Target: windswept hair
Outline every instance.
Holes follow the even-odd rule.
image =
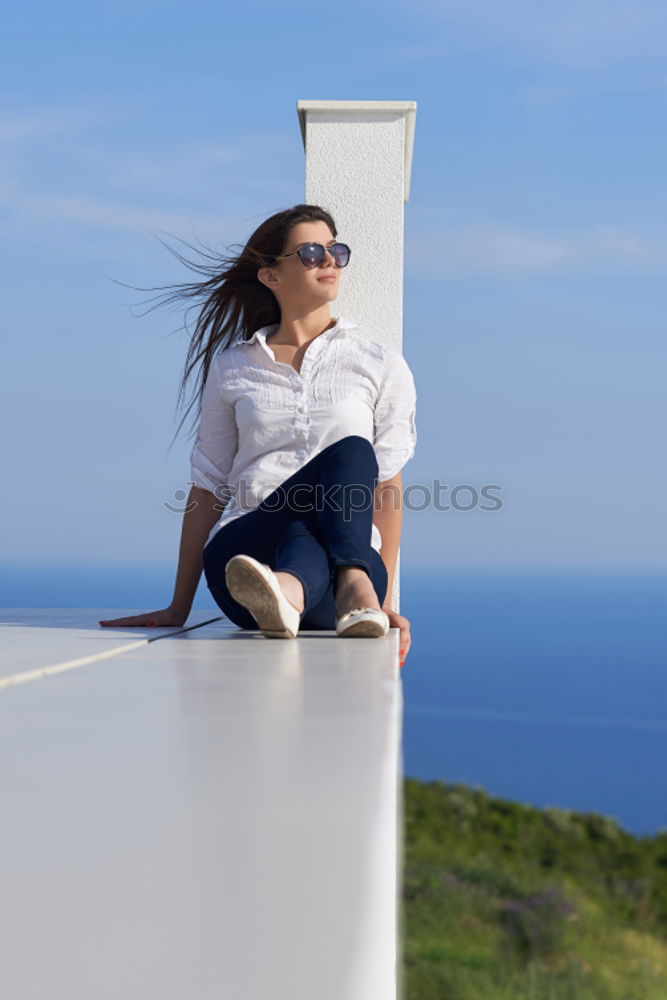
[[[300,222],[325,221],[335,238],[337,231],[333,218],[327,211],[316,205],[298,204],[267,218],[251,235],[238,254],[223,254],[204,246],[200,250],[183,240],[179,241],[201,255],[201,260],[189,260],[168,244],[162,243],[181,263],[204,278],[200,281],[183,282],[140,291],[162,291],[152,309],[181,301],[189,302],[187,310],[196,309],[198,313],[188,349],[176,405],[177,411],[183,399],[187,382],[195,368],[201,362],[195,383],[196,389],[176,431],[176,437],[193,405],[198,404],[193,430],[199,419],[203,389],[213,357],[218,350],[224,350],[234,343],[250,339],[256,330],[270,324],[279,324],[281,319],[280,306],[275,296],[257,277],[258,268],[272,265],[286,247],[291,229]]]

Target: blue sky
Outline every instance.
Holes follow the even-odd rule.
[[[115,3],[25,3],[5,15],[0,52],[0,211],[2,222],[4,497],[2,550],[9,561],[176,564],[181,519],[164,507],[189,480],[190,419],[168,451],[182,411],[174,410],[187,344],[180,313],[161,310],[138,319],[143,296],[113,282],[149,287],[189,277],[152,234],[157,231],[222,247],[243,240],[267,215],[304,199],[304,156],[295,107],[296,99],[413,100],[418,104],[410,201],[406,206],[404,350],[418,387],[418,452],[404,471],[404,483],[501,485],[501,511],[406,511],[402,552],[404,565],[667,568],[664,516],[666,198],[667,8],[656,2],[466,2],[360,3],[345,8],[294,2],[235,6],[120,1]]]

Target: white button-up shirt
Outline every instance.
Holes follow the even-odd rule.
[[[291,364],[277,361],[266,339],[279,328],[277,324],[258,329],[249,340],[237,342],[213,355],[203,390],[199,428],[191,454],[191,484],[214,493],[225,512],[208,536],[207,544],[221,527],[258,506],[272,491],[327,446],[350,434],[361,435],[373,444],[379,468],[378,481],[385,481],[396,475],[414,454],[417,436],[415,423],[416,391],[412,373],[401,351],[361,335],[357,325],[341,317],[334,326],[314,338],[306,348],[299,373]],[[376,524],[372,526],[371,545],[379,551],[382,540]]]

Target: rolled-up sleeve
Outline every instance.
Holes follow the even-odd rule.
[[[227,493],[219,488],[225,487],[238,447],[238,434],[233,404],[224,396],[221,383],[224,376],[224,367],[221,372],[220,355],[215,355],[211,363],[203,389],[201,404],[201,413],[197,436],[192,449],[190,459],[192,484],[213,493],[222,501]]]
[[[388,348],[380,390],[375,407],[374,420],[374,448],[379,467],[378,480],[385,481],[395,476],[415,453],[417,437],[416,426],[416,388],[411,370],[401,352],[394,348]]]

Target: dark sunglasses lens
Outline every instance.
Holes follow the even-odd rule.
[[[324,258],[324,251],[322,245],[311,243],[313,244],[307,244],[300,248],[298,252],[301,260],[306,267],[311,268],[318,266]]]
[[[350,255],[350,249],[347,245],[340,243],[336,243],[328,248],[337,267],[343,267],[348,264]]]
[[[325,251],[322,245],[316,243],[306,244],[300,248],[298,252],[301,260],[307,268],[313,268],[319,266],[325,258]],[[348,264],[350,255],[350,249],[347,245],[340,243],[334,243],[326,248],[331,255],[337,267],[343,267]]]

